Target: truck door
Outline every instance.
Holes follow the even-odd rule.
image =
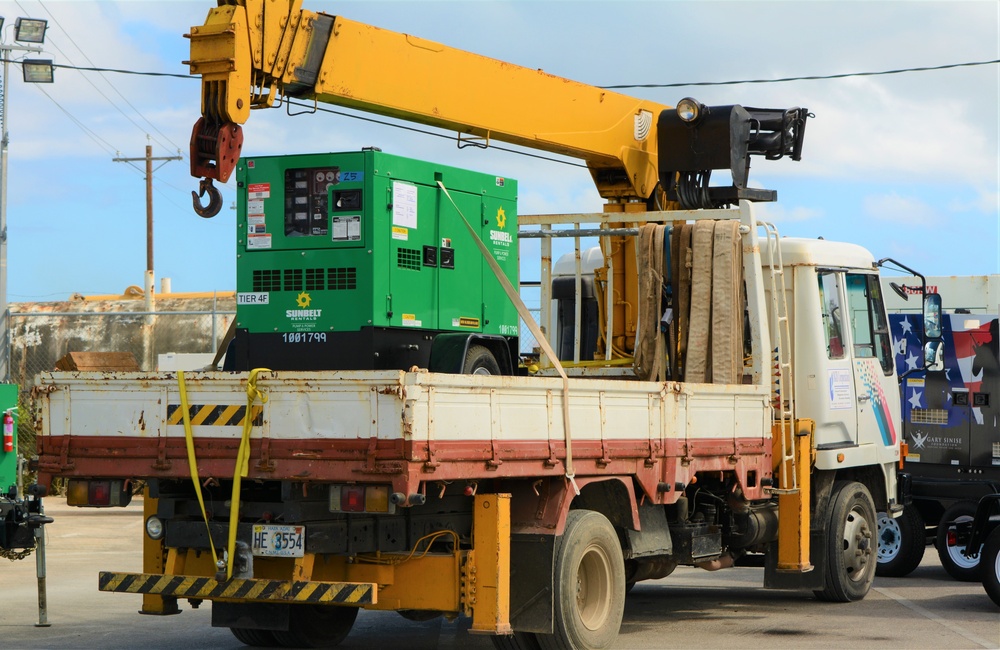
[[[847,272],[845,276],[846,301],[853,365],[853,378],[857,408],[856,444],[875,444],[887,447],[895,445],[898,439],[899,405],[891,342],[879,280],[876,274]]]

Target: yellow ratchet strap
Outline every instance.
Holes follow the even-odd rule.
[[[183,371],[178,371],[177,375],[187,452],[187,456],[191,477],[205,523],[213,559],[214,566],[218,567],[218,560],[203,499],[197,465],[187,397]]]
[[[266,368],[257,368],[250,371],[247,382],[247,405],[242,436],[236,459],[233,481],[229,527],[227,572],[226,576],[227,580],[231,578],[234,559],[235,546],[239,516],[241,479],[248,475],[250,452],[250,434],[253,422],[252,407],[255,401],[259,398],[262,404],[267,402],[267,394],[257,389],[256,382],[260,372],[272,372]]]

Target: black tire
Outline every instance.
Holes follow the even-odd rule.
[[[467,353],[463,366],[463,374],[488,375],[499,376],[501,372],[498,364],[493,354],[486,347],[479,345],[471,345]]]
[[[352,607],[313,605],[292,605],[290,612],[288,631],[274,631],[273,635],[279,645],[291,648],[314,648],[333,647],[339,644],[348,636],[358,614],[358,608]]]
[[[953,522],[965,522],[974,520],[977,507],[976,503],[969,501],[961,501],[953,504],[946,509],[938,526],[938,531],[936,541],[936,547],[941,564],[949,575],[956,580],[966,582],[980,582],[979,567],[979,558],[968,558],[962,555],[965,545],[948,546],[948,530],[954,530],[954,526],[948,526]]]
[[[264,630],[234,627],[230,628],[231,632],[236,639],[247,646],[256,647],[274,647],[278,644],[270,630]]]
[[[426,622],[442,616],[442,612],[433,610],[417,610],[410,609],[406,610],[397,610],[397,613],[405,619],[415,622]]]
[[[522,632],[516,632],[511,635],[495,635],[490,637],[494,647],[497,650],[541,650],[539,643],[535,634]]]
[[[987,538],[980,556],[982,581],[985,590],[995,605],[1000,606],[1000,527],[996,527]]]
[[[866,596],[874,580],[877,561],[877,518],[872,498],[867,488],[859,482],[838,481],[834,486],[828,511],[824,549],[826,566],[823,589],[813,592],[821,600],[835,602],[848,602],[860,600]]]
[[[878,556],[876,575],[887,577],[903,577],[915,570],[922,560],[926,547],[926,534],[923,520],[919,512],[912,506],[906,506],[899,518],[893,518],[885,512],[878,513]]]
[[[535,635],[542,650],[568,650],[587,649],[598,650],[612,647],[618,635],[624,611],[625,595],[625,575],[623,554],[617,533],[606,517],[598,512],[585,510],[573,510],[568,513],[564,534],[556,541],[554,565],[554,634]]]

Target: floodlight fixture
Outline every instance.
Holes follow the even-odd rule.
[[[15,25],[15,40],[20,42],[31,43],[43,43],[45,38],[45,32],[47,28],[47,20],[41,19],[17,18]]]
[[[23,79],[25,83],[53,83],[54,79],[54,69],[52,60],[30,59],[25,59],[22,61]]]

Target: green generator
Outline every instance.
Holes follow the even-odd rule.
[[[241,370],[263,367],[278,370],[408,369],[413,366],[446,372],[514,372],[518,365],[518,315],[463,221],[463,214],[515,288],[518,284],[516,180],[365,150],[354,152],[244,158],[238,163],[237,274],[236,336],[228,351],[225,368]]]

